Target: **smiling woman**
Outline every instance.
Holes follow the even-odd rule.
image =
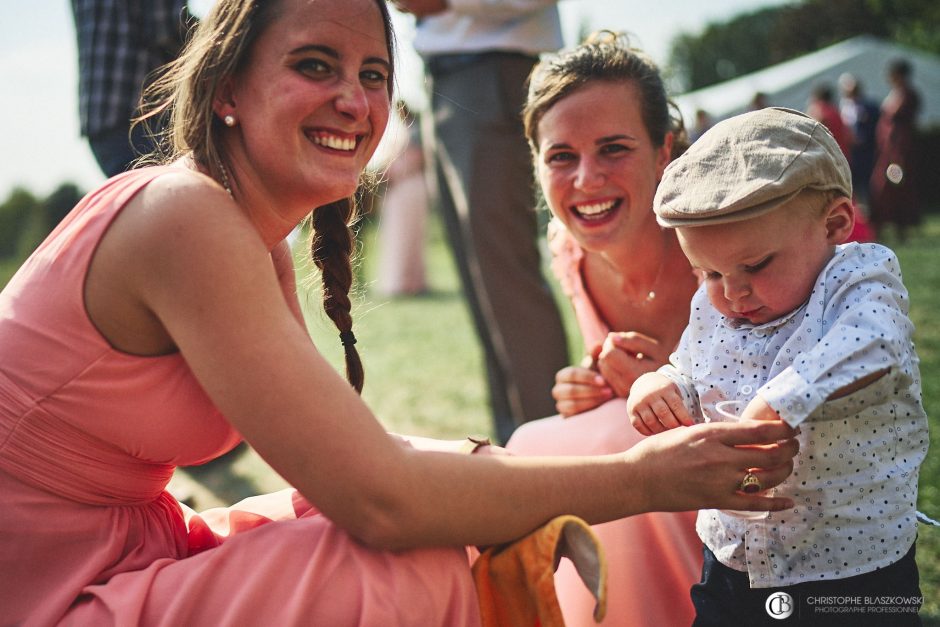
[[[465,442],[412,441],[386,433],[357,393],[363,381],[349,305],[352,196],[387,123],[395,57],[385,0],[220,0],[199,26],[185,51],[155,86],[152,115],[170,114],[167,153],[160,164],[117,175],[84,198],[25,263],[0,296],[0,624],[168,624],[476,625],[481,620],[464,546],[510,542],[560,514],[574,514],[594,523],[655,509],[676,510],[710,505],[730,509],[779,509],[789,502],[734,493],[740,467],[758,468],[768,488],[787,476],[796,446],[784,424],[732,429],[697,428],[658,437],[626,454],[564,459],[513,458],[485,444],[464,456]],[[293,488],[197,515],[164,490],[175,468],[215,459],[244,438]],[[312,213],[312,254],[323,275],[324,304],[345,349],[348,382],[337,374],[309,340],[299,306],[287,234]],[[666,459],[687,482],[665,490],[653,461]],[[742,443],[768,443],[767,449],[735,447]]]

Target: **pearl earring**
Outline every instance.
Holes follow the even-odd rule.
[[[224,116],[223,121],[227,127],[234,127],[236,123],[236,118],[232,115],[228,115]]]

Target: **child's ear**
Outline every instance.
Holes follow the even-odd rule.
[[[855,221],[855,209],[850,199],[843,196],[834,199],[824,210],[827,238],[828,243],[833,245],[843,243],[847,241],[854,227]]]

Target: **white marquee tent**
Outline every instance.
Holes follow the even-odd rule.
[[[696,110],[704,109],[714,121],[745,111],[757,91],[766,94],[769,105],[805,110],[809,96],[816,85],[827,82],[838,93],[837,82],[840,75],[850,73],[859,80],[866,95],[879,104],[890,90],[886,82],[886,66],[892,59],[905,58],[912,64],[912,82],[922,96],[922,108],[918,122],[921,127],[940,126],[940,57],[868,36],[858,36],[815,52],[732,80],[679,96],[674,99],[681,110],[688,128],[694,124]]]

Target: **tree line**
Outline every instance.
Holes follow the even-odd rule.
[[[673,40],[668,64],[677,93],[699,89],[762,69],[820,49],[858,35],[867,34],[940,55],[940,3],[936,0],[803,0],[790,4],[763,9],[738,16],[725,22],[709,24],[700,34],[682,33]]]
[[[68,182],[62,184],[46,197],[40,199],[22,187],[14,188],[0,206],[0,261],[11,259],[25,259],[78,202],[84,194],[75,184]]]

